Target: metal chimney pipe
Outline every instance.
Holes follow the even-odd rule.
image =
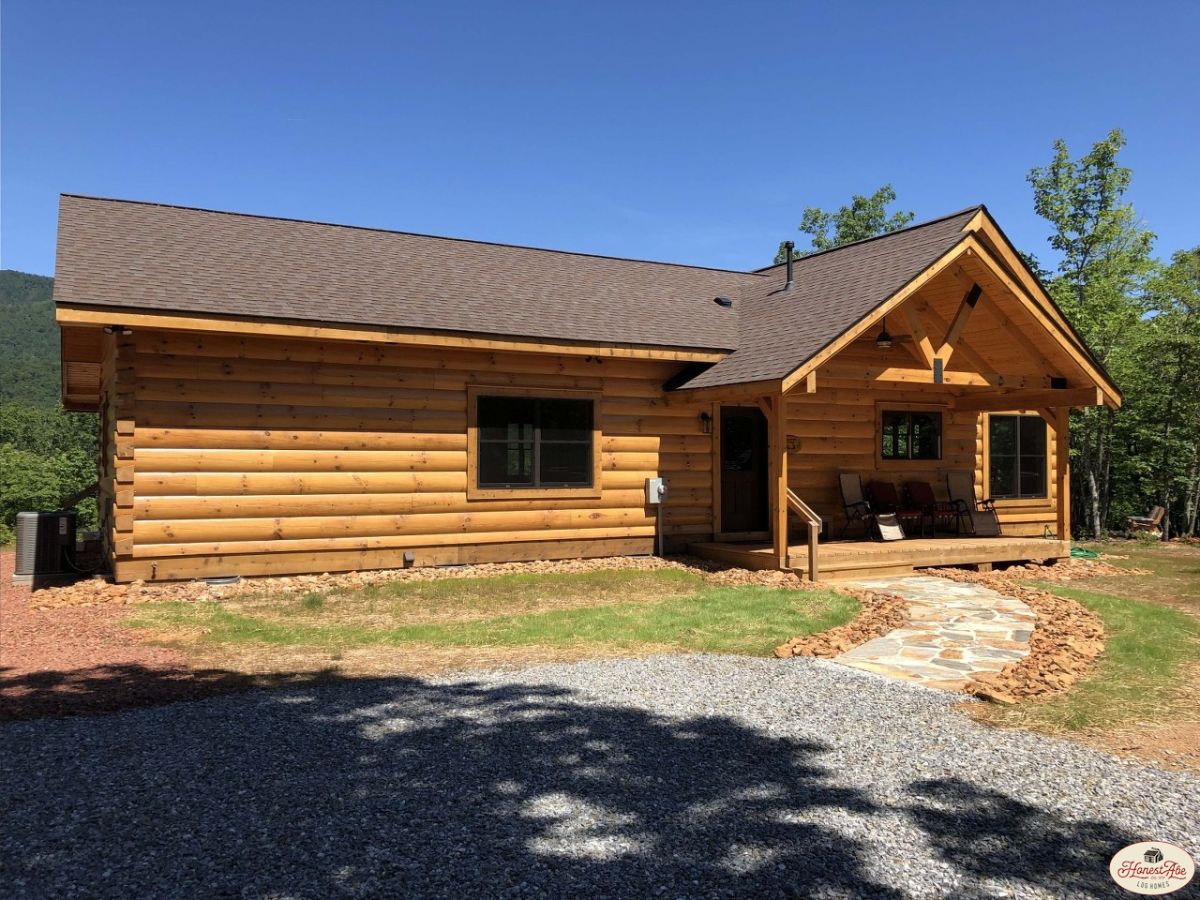
[[[783,290],[791,290],[794,282],[793,277],[793,259],[794,241],[786,241],[784,245],[786,252],[786,283]]]

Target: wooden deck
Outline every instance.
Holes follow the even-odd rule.
[[[1049,560],[1068,557],[1070,553],[1070,542],[1040,538],[1002,536],[985,538],[936,538],[910,539],[894,542],[849,541],[822,543],[819,549],[818,580],[832,580],[905,574],[924,568]],[[773,569],[778,567],[771,545],[764,543],[710,543],[690,544],[690,551],[701,557],[749,569]],[[807,574],[807,545],[789,546],[788,568],[801,574]]]

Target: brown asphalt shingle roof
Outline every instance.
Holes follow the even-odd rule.
[[[734,293],[764,278],[757,274],[597,256],[147,203],[65,195],[61,196],[54,299],[58,302],[179,312],[272,318],[604,343],[621,343],[730,350],[736,346],[736,313],[713,302],[718,294]]]
[[[761,271],[768,279],[751,287],[738,301],[739,349],[687,383],[688,389],[769,380],[782,379],[893,295],[967,235],[961,230],[981,207],[974,207],[937,220],[801,258],[794,263],[794,286],[785,292],[786,268],[783,264]]]
[[[177,312],[350,324],[587,342],[733,350],[731,354],[683,385],[695,388],[783,378],[881,304],[965,236],[961,229],[980,207],[797,260],[793,290],[784,292],[785,266],[745,273],[155,204],[65,195],[61,197],[55,287],[56,302]],[[714,303],[717,294],[733,297],[732,309]]]

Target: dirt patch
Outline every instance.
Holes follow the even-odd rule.
[[[202,670],[234,671],[250,678],[283,679],[337,677],[375,677],[399,675],[426,676],[468,671],[514,668],[547,663],[572,662],[588,659],[649,656],[659,653],[680,653],[679,648],[669,645],[638,644],[636,648],[582,643],[576,646],[544,646],[540,645],[456,647],[435,646],[413,642],[399,647],[348,648],[331,653],[328,648],[298,646],[273,648],[269,656],[264,656],[258,648],[241,645],[225,645],[193,651],[188,658]]]
[[[809,656],[832,658],[908,623],[910,610],[907,601],[897,595],[859,589],[839,588],[839,592],[851,595],[861,604],[861,610],[853,621],[818,634],[795,638],[775,649],[775,657],[788,658],[796,656]]]
[[[978,584],[1022,601],[1036,613],[1037,620],[1029,641],[1030,651],[1027,656],[996,673],[977,673],[964,690],[983,699],[1009,705],[1029,698],[1042,698],[1065,691],[1090,673],[1104,647],[1104,630],[1101,618],[1077,602],[1020,583],[1019,578],[1028,578],[1033,570],[1039,579],[1056,567],[1032,567],[1020,566],[998,572],[982,573],[953,570],[938,571],[938,575],[959,582]],[[1101,561],[1076,561],[1091,563],[1086,566],[1066,567],[1078,573],[1074,577],[1093,577],[1082,574],[1083,570],[1107,565]],[[1071,577],[1058,577],[1055,581],[1069,581]]]
[[[11,584],[15,558],[14,553],[0,553],[0,720],[100,713],[240,690],[253,686],[239,673],[191,669],[183,654],[168,648],[146,645],[120,625],[125,610],[115,606],[98,606],[84,609],[44,610],[30,606],[30,588]]]

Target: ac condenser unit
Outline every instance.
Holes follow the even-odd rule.
[[[77,511],[71,510],[55,512],[19,512],[16,518],[16,542],[15,579],[32,580],[43,576],[63,575],[71,573],[70,556],[75,550],[77,519]]]

